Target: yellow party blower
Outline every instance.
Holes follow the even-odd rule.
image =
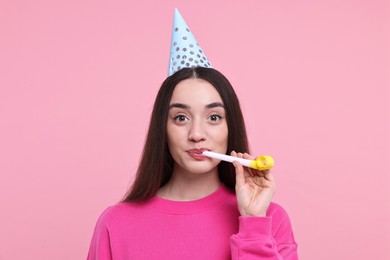
[[[240,163],[244,166],[252,168],[258,170],[267,170],[271,169],[274,165],[274,161],[272,157],[267,155],[258,157],[254,160],[245,159],[227,155],[209,151],[204,151],[202,154],[208,157],[221,160],[228,162],[238,161]]]

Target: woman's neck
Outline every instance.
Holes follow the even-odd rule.
[[[174,170],[171,178],[168,183],[159,189],[157,196],[165,199],[177,201],[190,201],[200,199],[205,197],[216,191],[220,187],[221,183],[218,175],[218,171],[216,167],[212,172],[199,174],[178,172],[178,169]]]

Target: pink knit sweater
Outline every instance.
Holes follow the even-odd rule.
[[[116,260],[141,259],[167,259],[171,260],[198,259],[206,260],[233,259],[298,259],[296,244],[288,215],[278,204],[271,203],[267,213],[267,217],[245,217],[239,216],[235,194],[223,185],[216,192],[202,199],[186,202],[171,201],[156,197],[146,202],[140,203],[123,203],[110,207],[104,211],[97,222],[91,243],[88,256],[88,260],[97,259],[101,260],[112,259]]]

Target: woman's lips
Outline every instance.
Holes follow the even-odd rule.
[[[193,158],[197,160],[203,160],[207,158],[207,157],[202,154],[203,151],[208,150],[210,149],[201,148],[203,149],[193,149],[187,150],[187,153]]]

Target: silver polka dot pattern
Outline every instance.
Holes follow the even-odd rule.
[[[198,43],[195,39],[189,28],[185,28],[175,27],[171,38],[176,40],[171,43],[171,57],[170,61],[168,74],[171,75],[177,71],[181,69],[186,67],[191,68],[199,66],[208,68],[212,67]]]

